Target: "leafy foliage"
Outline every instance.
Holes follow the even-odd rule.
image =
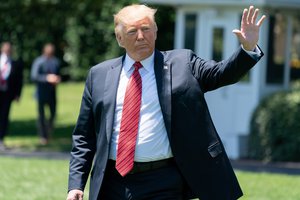
[[[27,80],[32,61],[40,54],[43,44],[47,42],[51,42],[55,44],[57,57],[62,61],[63,67],[62,72],[65,78],[70,78],[74,80],[81,80],[85,78],[88,69],[92,66],[106,59],[112,58],[124,53],[115,40],[113,22],[113,14],[123,6],[133,3],[137,3],[137,0],[122,0],[116,1],[104,0],[100,1],[96,0],[76,0],[70,1],[48,0],[25,0],[21,1],[17,0],[0,0],[0,16],[1,20],[0,27],[0,41],[11,41],[15,48],[15,57],[22,59],[25,65]],[[157,42],[159,49],[167,49],[172,48],[174,23],[174,9],[169,7],[163,7],[158,11],[157,18],[158,26],[161,33]]]
[[[250,144],[250,158],[261,159],[267,161],[300,161],[300,125],[299,121],[300,111],[300,88],[297,82],[291,91],[285,92],[279,92],[272,95],[263,100],[254,113],[251,124]]]

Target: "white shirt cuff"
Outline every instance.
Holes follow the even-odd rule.
[[[252,51],[245,50],[241,44],[242,49],[250,56],[254,59],[257,60],[259,60],[257,59],[261,56],[261,52],[262,53],[260,49],[256,46],[254,50]]]

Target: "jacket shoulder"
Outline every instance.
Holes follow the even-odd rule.
[[[188,49],[172,49],[174,50],[160,51],[160,52],[163,57],[164,62],[177,63],[184,63],[186,64],[190,62],[192,55],[194,55],[193,51]]]
[[[191,55],[192,54],[193,54],[192,50],[186,49],[172,49],[174,50],[161,51],[161,52],[164,56],[166,61],[167,60],[175,58],[184,59],[184,58],[186,59],[190,57]]]
[[[98,63],[98,64],[91,67],[91,71],[105,70],[106,68],[106,70],[110,68],[110,67],[114,67],[114,66],[118,65],[118,63],[122,61],[122,58],[123,56],[120,57],[111,59],[103,61],[104,62]]]

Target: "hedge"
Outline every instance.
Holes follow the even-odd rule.
[[[252,118],[250,127],[249,154],[250,158],[268,161],[300,161],[300,82],[295,83],[290,91],[278,92],[269,96],[262,101],[254,112]]]

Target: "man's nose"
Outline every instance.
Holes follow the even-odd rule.
[[[141,29],[138,29],[137,32],[138,36],[137,34],[137,39],[139,40],[143,40],[144,39],[143,32]]]

